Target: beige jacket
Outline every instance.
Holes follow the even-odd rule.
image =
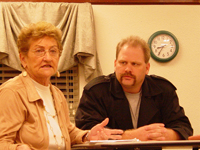
[[[28,144],[33,150],[48,150],[49,141],[48,132],[46,121],[43,111],[43,102],[37,92],[29,76],[23,77],[21,73],[20,75],[6,82],[0,86],[0,150],[15,150],[17,145],[24,143]],[[65,139],[66,145],[66,150],[71,150],[71,144],[82,143],[82,139],[83,135],[85,135],[87,131],[83,131],[75,127],[75,125],[70,122],[68,106],[65,98],[62,92],[55,86],[51,85],[50,87],[55,101],[55,107],[58,115],[58,119],[61,130]]]

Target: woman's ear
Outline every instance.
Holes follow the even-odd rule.
[[[25,55],[24,55],[21,53],[20,52],[19,56],[21,63],[24,69],[25,67],[26,69],[26,66]]]

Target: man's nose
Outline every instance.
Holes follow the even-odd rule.
[[[126,72],[131,72],[132,70],[132,66],[129,64],[128,63],[125,69]]]

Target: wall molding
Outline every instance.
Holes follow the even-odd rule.
[[[200,0],[0,0],[0,1],[5,2],[38,2],[64,2],[77,3],[81,3],[88,2],[92,4],[110,5],[198,5],[200,4]]]

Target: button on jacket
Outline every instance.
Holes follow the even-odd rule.
[[[46,119],[44,115],[43,102],[37,92],[29,76],[23,77],[21,73],[20,75],[12,79],[5,83],[0,86],[0,150],[15,150],[18,145],[26,143],[34,150],[48,150],[49,141],[49,137],[47,126]],[[87,131],[83,131],[75,127],[70,121],[68,108],[66,100],[63,94],[56,86],[50,85],[51,92],[55,101],[55,108],[57,112],[58,117],[58,121],[63,135],[65,139],[66,150],[71,150],[71,144],[82,143],[82,139],[83,135],[85,135]]]
[[[116,78],[115,74],[111,74],[108,76],[101,76],[94,79],[88,84],[84,88],[83,94],[81,98],[79,106],[77,110],[75,119],[77,127],[84,129],[91,129],[95,125],[99,123],[107,117],[109,118],[109,124],[107,125],[109,128],[113,128],[126,130],[129,129],[133,129],[132,120],[128,101],[126,97],[120,84]],[[164,123],[166,128],[170,128],[178,132],[183,139],[187,139],[191,135],[194,133],[189,120],[186,116],[183,108],[179,105],[179,101],[176,93],[176,89],[174,85],[165,79],[161,77],[153,75],[146,75],[145,79],[142,86],[142,94],[137,127],[139,127],[150,124],[155,123]]]

